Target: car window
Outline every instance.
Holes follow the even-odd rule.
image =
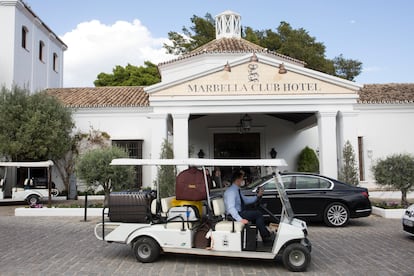
[[[285,189],[294,189],[293,176],[282,176],[283,186],[284,184]],[[270,178],[263,186],[265,191],[266,190],[275,190],[276,188],[275,182],[274,178]]]
[[[282,176],[282,178],[283,184],[285,189],[293,189],[295,188],[294,183],[293,176]]]
[[[327,180],[312,176],[296,176],[296,189],[325,189],[330,187],[331,183]]]
[[[275,190],[276,188],[275,182],[274,178],[269,179],[263,186],[265,191],[266,190]]]

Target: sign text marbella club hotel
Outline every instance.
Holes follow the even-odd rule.
[[[347,140],[353,147],[358,165],[361,185],[371,187],[376,184],[371,169],[376,160],[397,153],[414,153],[414,127],[414,84],[363,85],[306,68],[304,62],[268,50],[241,38],[241,17],[237,13],[226,11],[216,16],[216,39],[189,53],[158,65],[162,82],[145,87],[48,88],[48,93],[56,97],[73,110],[76,128],[83,132],[89,132],[90,128],[108,133],[113,143],[127,147],[132,158],[159,158],[163,143],[166,139],[172,143],[175,158],[270,158],[276,156],[285,159],[289,165],[285,170],[296,171],[299,153],[307,146],[315,150],[319,158],[321,174],[337,179],[342,163],[342,149]],[[151,186],[157,174],[156,167],[143,167],[138,179],[138,186]]]

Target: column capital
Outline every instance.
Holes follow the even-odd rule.
[[[360,114],[359,113],[358,111],[353,111],[353,110],[351,111],[339,111],[339,116],[344,117],[356,117]]]
[[[336,116],[338,113],[338,111],[318,111],[316,115],[318,117],[316,118],[331,117],[336,117]]]
[[[189,113],[178,113],[176,114],[171,114],[174,120],[177,119],[188,119],[190,115]]]

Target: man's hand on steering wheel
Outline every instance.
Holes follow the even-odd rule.
[[[259,187],[257,191],[257,197],[260,198],[263,196],[264,192],[264,188],[263,187]]]

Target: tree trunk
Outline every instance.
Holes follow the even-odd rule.
[[[401,205],[406,208],[408,207],[407,194],[407,189],[401,189]]]

